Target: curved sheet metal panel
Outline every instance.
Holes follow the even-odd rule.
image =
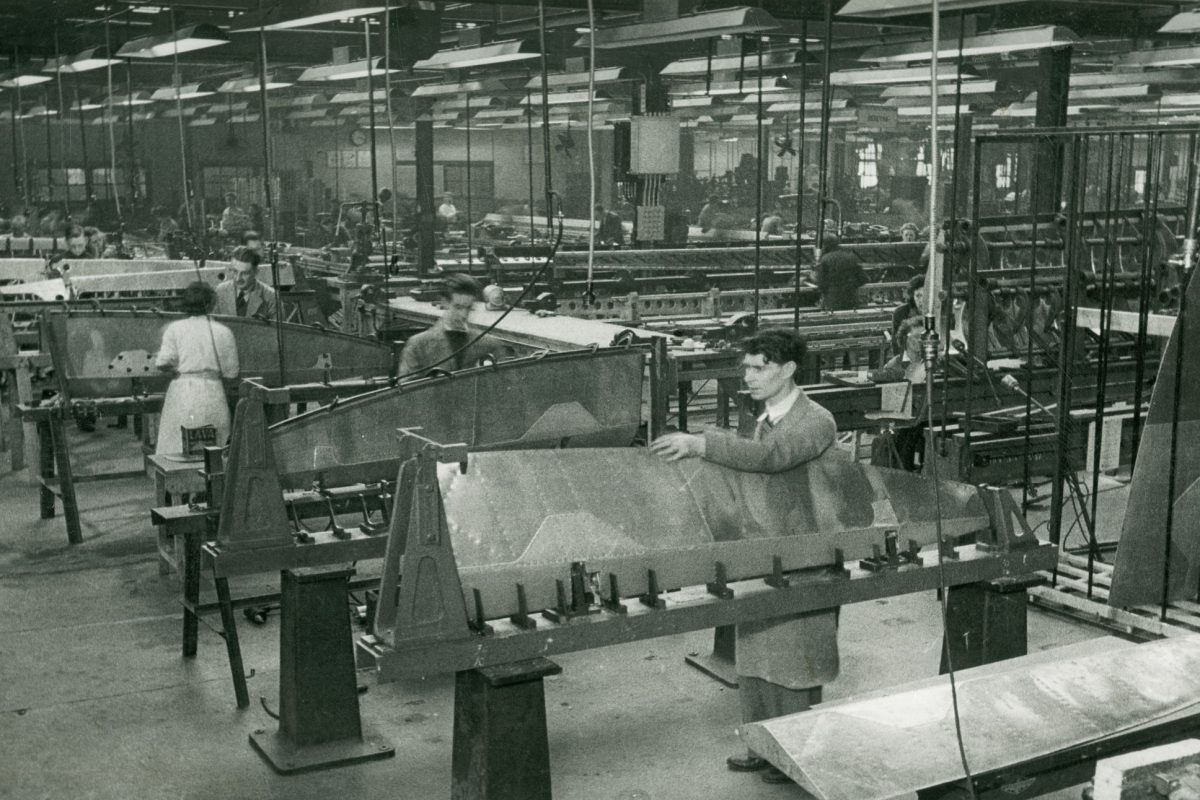
[[[153,357],[161,343],[162,329],[171,322],[183,318],[183,314],[130,311],[76,311],[47,313],[46,322],[56,369],[62,371],[68,393],[74,397],[101,397],[128,396],[137,390],[156,391],[164,389],[170,379],[154,368]],[[384,343],[301,325],[284,323],[286,379],[290,384],[388,375],[393,365],[392,349]],[[236,317],[213,317],[233,331],[237,344],[242,376],[260,378],[268,385],[280,385],[279,361],[275,323]]]
[[[923,544],[931,543],[937,494],[941,501],[946,536],[985,529],[990,523],[976,487],[945,481],[938,483],[907,472],[860,465],[833,453],[788,471],[772,474],[741,472],[699,460],[667,463],[641,448],[610,449],[502,452],[473,455],[466,474],[449,477],[445,491],[445,507],[459,567],[514,563],[536,564],[632,555],[714,542],[811,535],[879,526],[896,527],[902,548],[909,537]],[[832,545],[823,563],[835,562]]]
[[[1162,602],[1166,539],[1166,517],[1168,502],[1174,503],[1168,600],[1193,599],[1200,584],[1200,446],[1200,387],[1195,366],[1200,355],[1200,321],[1195,317],[1200,308],[1200,281],[1193,275],[1187,289],[1187,307],[1190,312],[1175,326],[1159,368],[1141,438],[1113,573],[1108,604],[1119,607]],[[1177,380],[1182,381],[1174,498],[1168,498],[1174,395]],[[1181,337],[1185,337],[1183,375],[1176,375],[1175,367]]]
[[[461,371],[451,376],[417,381],[373,392],[278,423],[269,430],[276,466],[284,486],[307,486],[318,473],[331,482],[394,479],[398,468],[397,427],[420,427],[424,436],[445,443],[465,442],[473,449],[628,446],[640,426],[645,352],[637,349],[615,348],[554,354]]]

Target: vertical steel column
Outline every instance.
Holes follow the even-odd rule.
[[[800,98],[796,190],[796,245],[794,279],[795,293],[793,315],[793,328],[799,330],[801,275],[803,264],[803,255],[802,251],[805,153],[808,48],[807,43],[807,18],[801,18],[801,31]],[[711,62],[711,39],[709,57]]]
[[[259,90],[261,105],[261,125],[263,148],[263,179],[265,211],[268,230],[266,234],[270,243],[271,278],[278,305],[274,316],[281,385],[287,385],[285,342],[282,326],[283,311],[279,280],[278,252],[276,238],[274,204],[271,183],[273,173],[272,152],[270,138],[270,116],[267,83],[268,62],[265,31],[265,17],[263,13],[263,0],[257,0],[261,23],[258,30]]]
[[[1131,473],[1135,467],[1140,447],[1146,361],[1146,351],[1148,336],[1148,321],[1152,280],[1152,262],[1155,258],[1155,243],[1158,235],[1158,189],[1157,170],[1161,155],[1162,133],[1147,135],[1147,150],[1146,175],[1143,186],[1143,242],[1139,292],[1138,327],[1135,350],[1136,359],[1132,440]]]
[[[1200,165],[1197,161],[1198,150],[1196,134],[1191,134],[1189,138],[1188,176],[1189,188],[1184,249],[1184,260],[1180,282],[1179,308],[1176,324],[1178,335],[1178,345],[1175,355],[1175,378],[1172,402],[1170,459],[1167,487],[1167,504],[1165,526],[1163,579],[1160,618],[1166,622],[1170,593],[1170,578],[1173,530],[1178,464],[1178,431],[1181,413],[1183,374],[1187,336],[1188,284],[1193,274],[1196,261],[1198,212],[1200,208]]]
[[[823,76],[821,108],[821,118],[819,140],[819,172],[817,233],[815,241],[815,255],[818,260],[822,252],[825,232],[825,213],[828,191],[828,176],[830,119],[832,98],[832,88],[830,83],[833,18],[833,0],[825,0],[825,26],[823,42]]]
[[[382,239],[381,234],[382,227],[380,217],[381,205],[378,184],[376,119],[375,108],[373,62],[369,27],[370,18],[366,16],[363,20],[367,73],[367,87],[370,152],[372,196],[373,222],[376,237]],[[386,242],[381,243],[386,272],[387,255]],[[387,70],[385,53],[384,69]]]
[[[1075,481],[1074,468],[1070,461],[1071,405],[1077,327],[1074,323],[1078,290],[1080,247],[1083,243],[1080,228],[1086,193],[1085,182],[1080,179],[1086,175],[1089,148],[1087,138],[1082,134],[1073,134],[1069,142],[1071,153],[1065,178],[1068,191],[1067,223],[1064,260],[1066,265],[1063,299],[1064,326],[1060,342],[1057,422],[1058,454],[1052,491],[1049,531],[1050,542],[1056,545],[1060,545],[1065,480]],[[1057,580],[1057,565],[1053,576]]]
[[[1035,300],[1039,226],[1038,216],[1042,205],[1040,201],[1042,182],[1035,178],[1031,187],[1030,204],[1031,234],[1029,276],[1025,300],[1025,324],[1027,340],[1026,352],[1024,428],[1023,445],[1024,461],[1022,473],[1022,497],[1021,508],[1023,512],[1028,510],[1029,492],[1031,476],[1029,460],[1033,407],[1032,401],[1034,368],[1033,359],[1033,304]],[[1035,144],[1033,176],[1039,176],[1043,160],[1042,156],[1043,148]],[[1019,298],[1019,294],[1014,294],[1014,302]]]

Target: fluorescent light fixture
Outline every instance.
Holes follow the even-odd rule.
[[[711,60],[705,57],[683,59],[672,62],[660,71],[660,75],[668,77],[677,77],[703,75],[710,73],[734,72],[738,71],[755,72],[758,68],[758,57],[756,52],[743,57],[739,55],[729,56],[714,56]],[[801,60],[800,51],[776,51],[763,52],[763,69],[785,69],[799,64]]]
[[[588,86],[589,82],[589,71],[549,74],[547,78],[547,85],[549,89],[560,89],[570,87]],[[623,79],[625,69],[621,67],[596,68],[593,83],[598,84],[615,82]],[[531,90],[540,90],[542,83],[541,76],[536,76],[529,79],[524,88]]]
[[[834,86],[861,86],[888,85],[912,83],[925,83],[930,80],[931,70],[926,67],[913,67],[911,68],[865,69],[838,70],[830,74],[830,83]],[[954,64],[940,64],[938,72],[940,81],[957,82],[959,78],[959,72]],[[962,72],[964,82],[977,76],[972,73]]]
[[[226,103],[214,104],[208,107],[208,113],[213,114],[224,114],[235,115],[247,112],[249,108],[249,102],[240,102],[234,103],[224,102]]]
[[[902,107],[895,109],[899,117],[913,117],[930,116],[931,110],[929,106],[923,105],[924,106]],[[954,116],[956,112],[956,107],[952,104],[939,106],[938,111],[938,116]],[[960,114],[969,114],[973,113],[972,108],[968,105],[963,104],[960,110]]]
[[[322,109],[312,108],[314,109],[298,110],[291,111],[286,114],[285,118],[289,120],[309,120],[324,119],[330,116],[327,109]]]
[[[1182,47],[1169,47],[1131,52],[1118,57],[1114,62],[1114,67],[1118,69],[1136,67],[1163,67],[1180,66],[1200,64],[1200,46],[1186,46]]]
[[[586,104],[589,100],[589,93],[585,91],[559,92],[548,93],[545,104],[550,106],[565,105]],[[526,106],[543,106],[543,99],[541,94],[529,94],[520,103]],[[591,98],[593,102],[606,100],[609,98],[598,92]]]
[[[533,45],[523,40],[507,40],[475,46],[449,49],[439,51],[429,58],[418,61],[413,65],[413,69],[443,70],[448,69],[461,69],[536,59],[540,57]]]
[[[24,113],[19,115],[19,119],[27,119],[44,117],[57,115],[57,111],[50,109],[43,105],[38,105],[32,107]]]
[[[474,115],[474,119],[498,119],[521,116],[526,112],[521,108],[495,108],[493,109],[487,109],[480,111]]]
[[[48,82],[53,79],[48,75],[31,74],[13,74],[0,81],[0,88],[21,88]]]
[[[505,90],[503,84],[496,80],[485,79],[450,83],[424,84],[414,89],[411,94],[414,97],[439,97],[467,93],[496,92]]]
[[[93,99],[81,98],[70,106],[70,111],[81,112],[103,109],[105,105],[103,101]]]
[[[1109,86],[1125,84],[1147,84],[1154,85],[1183,84],[1194,85],[1200,83],[1200,71],[1183,69],[1155,69],[1142,71],[1127,71],[1100,73],[1078,73],[1070,76],[1070,87]]]
[[[717,81],[706,83],[695,83],[679,84],[670,88],[670,94],[681,95],[704,96],[759,94],[759,80],[755,77],[740,81]],[[791,85],[786,79],[774,76],[761,80],[762,94],[791,90]]]
[[[366,91],[342,92],[336,93],[330,98],[329,102],[333,104],[364,104],[368,103],[373,99],[380,102],[385,102],[387,98],[386,88],[379,88],[370,93]]]
[[[246,32],[258,30],[283,30],[293,28],[318,25],[331,22],[342,22],[353,18],[364,17],[382,13],[385,9],[385,4],[364,2],[360,0],[309,0],[305,2],[290,0],[263,11],[261,16],[255,12],[242,15],[236,18],[231,29],[235,32]]]
[[[434,122],[450,122],[457,121],[461,115],[461,112],[451,111],[432,113],[431,116]]]
[[[1080,39],[1069,29],[1059,26],[1037,26],[1025,28],[997,31],[964,38],[962,50],[963,57],[970,57],[1055,48],[1081,43]],[[859,60],[885,64],[932,60],[932,47],[930,42],[914,42],[905,44],[876,46],[865,51]],[[958,42],[944,39],[938,53],[939,58],[957,58],[959,51]]]
[[[839,16],[862,16],[883,17],[925,14],[931,11],[931,0],[849,0],[838,13]],[[945,12],[1002,5],[1007,2],[1013,5],[1024,0],[940,0],[940,11]]]
[[[102,68],[114,64],[119,64],[119,60],[111,57],[108,48],[101,46],[86,49],[75,55],[61,57],[50,62],[43,70],[47,72],[80,73]]]
[[[1073,104],[1078,101],[1095,100],[1110,100],[1124,98],[1149,98],[1157,95],[1156,91],[1146,84],[1132,84],[1107,87],[1095,87],[1072,89],[1069,93],[1069,102]],[[1024,98],[1026,103],[1033,103],[1037,101],[1038,93],[1034,91]]]
[[[1200,106],[1200,93],[1175,93],[1162,95],[1160,99],[1163,106],[1182,107]]]
[[[220,28],[210,24],[199,24],[185,26],[171,33],[151,35],[132,40],[124,44],[117,52],[117,56],[125,58],[159,58],[225,44],[229,42],[228,36]]]
[[[1194,33],[1200,31],[1200,11],[1193,10],[1179,13],[1174,16],[1165,24],[1159,29],[1158,33],[1171,34]]]
[[[1031,118],[1036,116],[1036,103],[1022,102],[1017,103],[1013,103],[1005,107],[999,108],[992,112],[991,116],[996,117]],[[1082,106],[1068,105],[1068,116],[1077,116],[1081,114],[1083,110]]]
[[[671,107],[675,109],[691,108],[712,106],[715,101],[713,97],[709,96],[684,96],[671,98],[670,103]]]
[[[590,37],[597,49],[613,49],[711,38],[719,36],[752,33],[774,30],[780,27],[780,23],[766,11],[751,7],[737,7],[697,13],[672,19],[641,22],[600,29],[575,41],[575,47],[588,47]]]
[[[438,111],[455,109],[466,110],[467,108],[480,109],[493,105],[500,105],[501,101],[497,98],[489,96],[456,96],[435,101],[433,105],[433,110]]]
[[[757,114],[733,114],[729,120],[730,124],[739,125],[757,125]],[[769,125],[774,123],[773,118],[766,117],[762,121],[764,125]]]
[[[767,107],[767,111],[771,113],[799,113],[801,106],[799,100],[774,103]],[[804,103],[806,113],[820,113],[822,106],[819,100],[807,101]],[[830,105],[831,109],[839,110],[847,108],[849,101],[846,99],[832,99]]]
[[[213,95],[216,91],[212,83],[193,83],[179,86],[177,91],[174,86],[160,88],[154,91],[149,97],[153,101],[191,100]]]
[[[216,118],[204,116],[206,117],[199,117],[188,122],[188,127],[205,127],[214,126],[217,122]]]
[[[135,106],[149,105],[152,101],[149,93],[139,91],[131,94],[112,95],[110,99],[113,107],[125,108]]]
[[[923,85],[900,85],[887,87],[880,95],[884,98],[921,98],[928,99],[931,95],[929,84]],[[995,93],[997,86],[997,80],[968,80],[961,83],[961,94],[966,95]],[[960,87],[955,81],[947,83],[939,83],[939,96],[947,95],[952,96],[956,95]]]
[[[161,113],[161,117],[174,119],[181,116],[186,118],[195,116],[205,107],[202,103],[197,105],[185,106],[181,108],[168,107]]]
[[[354,80],[367,78],[371,75],[381,75],[400,71],[386,65],[384,57],[376,57],[369,60],[365,59],[346,63],[325,65],[307,68],[299,75],[298,82],[315,82],[349,80]]]
[[[233,117],[228,121],[232,124],[247,124],[259,122],[262,116],[258,113],[252,113],[250,114],[244,114]]]
[[[254,76],[245,77],[226,80],[216,90],[222,93],[252,93],[261,91],[262,87],[259,77]],[[273,75],[268,77],[266,84],[266,90],[276,90],[291,87],[295,83]]]

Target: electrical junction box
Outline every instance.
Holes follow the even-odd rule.
[[[647,242],[660,241],[666,239],[666,228],[665,224],[666,210],[664,206],[637,206],[637,240]]]
[[[630,173],[644,175],[662,175],[678,173],[680,157],[680,135],[679,120],[672,116],[641,116],[632,118],[631,133]]]

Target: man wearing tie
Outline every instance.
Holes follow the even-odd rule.
[[[251,249],[242,246],[235,249],[233,256],[234,277],[219,284],[216,289],[216,305],[214,313],[226,316],[248,317],[264,320],[273,320],[276,313],[276,295],[272,288],[258,280],[259,254]]]
[[[743,342],[742,369],[750,397],[764,405],[752,438],[744,438],[728,430],[709,430],[700,435],[669,433],[651,443],[651,450],[670,461],[696,457],[733,469],[750,472],[782,472],[809,461],[843,457],[833,445],[837,427],[831,414],[806,396],[798,384],[798,368],[804,363],[806,348],[804,340],[791,330],[769,329]],[[792,615],[737,625],[736,659],[743,724],[802,711],[821,700],[822,686],[837,677],[839,669],[837,634],[837,610]],[[769,764],[753,752],[727,758],[728,768],[737,771],[767,770]],[[763,781],[783,784],[791,780],[773,767],[763,774]]]

